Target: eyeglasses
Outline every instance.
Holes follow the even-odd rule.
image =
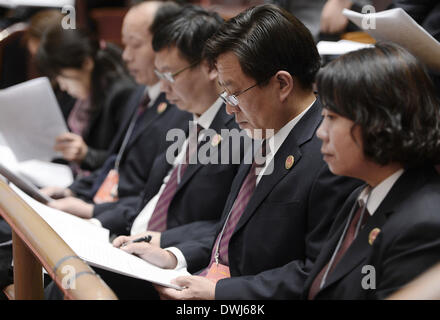
[[[239,95],[243,94],[248,91],[260,84],[261,83],[256,83],[256,84],[250,87],[235,94],[229,95],[225,90],[224,92],[220,94],[220,98],[222,99],[224,103],[228,104],[234,107],[238,106],[239,103],[238,98]]]
[[[169,72],[166,72],[162,73],[156,69],[154,71],[158,78],[167,81],[171,83],[174,83],[175,81],[175,77],[181,73],[197,65],[199,63],[198,61],[178,71],[173,73]]]

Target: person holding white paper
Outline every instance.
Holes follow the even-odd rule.
[[[56,151],[60,151],[66,160],[80,165],[81,169],[92,170],[101,166],[108,156],[107,151],[116,133],[121,125],[120,121],[125,111],[123,107],[134,89],[134,84],[123,65],[119,48],[110,44],[100,43],[84,30],[78,29],[65,29],[57,25],[47,31],[42,40],[36,56],[37,63],[42,71],[57,81],[61,89],[78,99],[68,119],[68,124],[72,132],[66,133],[59,136],[54,143]]]

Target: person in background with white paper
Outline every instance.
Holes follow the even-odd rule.
[[[319,38],[320,33],[327,34],[339,34],[345,31],[348,24],[348,19],[342,14],[342,10],[345,8],[351,9],[356,11],[360,11],[360,8],[365,5],[371,4],[371,0],[267,0],[266,2],[274,3],[284,8],[292,13],[301,21],[302,21],[311,32],[315,39]]]
[[[108,155],[107,150],[120,126],[124,113],[124,107],[134,88],[134,82],[128,74],[122,62],[120,49],[114,45],[100,42],[85,30],[79,29],[63,29],[59,24],[49,29],[43,37],[36,56],[36,60],[40,69],[51,78],[55,78],[61,89],[78,99],[68,118],[68,124],[72,132],[66,133],[58,137],[54,143],[56,151],[60,151],[65,159],[80,167],[77,173],[83,170],[91,170],[101,167]]]
[[[437,0],[394,0],[390,8],[401,8],[406,11],[409,15],[437,40],[440,41],[440,2]],[[437,89],[437,94],[440,98],[440,72],[431,71],[430,75]]]

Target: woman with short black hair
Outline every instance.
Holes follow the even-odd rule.
[[[320,71],[317,77],[317,85],[324,107],[324,120],[317,132],[318,137],[324,142],[321,150],[330,169],[335,174],[357,178],[367,182],[349,197],[335,221],[307,282],[305,294],[309,299],[382,299],[403,286],[440,260],[440,179],[433,166],[440,162],[440,108],[432,83],[421,64],[403,48],[392,44],[378,44],[373,48],[368,48],[345,55],[334,61]]]
[[[98,41],[86,31],[81,29],[65,29],[57,25],[48,30],[43,37],[36,58],[40,70],[50,77],[56,79],[61,88],[77,99],[77,102],[69,116],[68,125],[72,132],[61,135],[56,142],[55,149],[61,152],[66,160],[80,164],[82,169],[91,170],[99,168],[107,158],[107,150],[111,143],[115,134],[118,130],[126,102],[135,86],[134,82],[128,74],[122,62],[121,51],[117,46]]]

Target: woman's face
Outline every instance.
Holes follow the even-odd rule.
[[[354,122],[327,109],[323,109],[322,114],[324,118],[317,132],[317,137],[323,141],[321,151],[330,170],[333,174],[352,177],[361,179],[365,177],[365,169],[370,161],[365,158],[363,151],[363,144],[361,130],[358,125],[354,126]]]
[[[91,84],[91,75],[93,68],[93,64],[92,60],[87,60],[84,65],[81,69],[66,68],[61,70],[59,75],[56,78],[61,90],[65,91],[75,98],[80,99],[86,99],[90,96]]]

